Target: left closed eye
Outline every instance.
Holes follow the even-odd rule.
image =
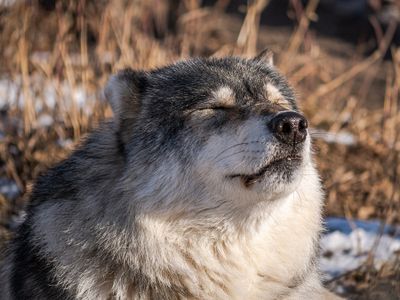
[[[222,106],[211,106],[209,107],[201,107],[195,110],[221,110],[222,110],[226,111],[231,109],[234,107]]]
[[[233,109],[233,107],[217,105],[215,106],[207,106],[195,108],[187,112],[191,115],[191,114],[203,116],[213,116],[218,114],[223,114]]]

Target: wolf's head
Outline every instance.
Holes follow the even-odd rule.
[[[205,209],[227,204],[238,207],[259,201],[270,201],[288,195],[294,191],[310,165],[310,142],[307,120],[299,113],[293,92],[284,78],[278,73],[270,62],[261,55],[253,59],[243,59],[232,57],[221,59],[193,59],[148,72],[125,70],[112,77],[106,89],[105,93],[112,106],[127,162],[124,188],[129,190],[134,185],[135,196],[157,206],[172,205],[178,202],[189,209],[197,208]]]

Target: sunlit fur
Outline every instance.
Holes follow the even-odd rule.
[[[190,61],[146,73],[128,70],[113,77],[106,89],[106,95],[114,110],[114,121],[103,125],[89,136],[73,155],[39,179],[34,190],[26,221],[22,224],[17,237],[11,244],[8,258],[3,267],[2,299],[20,299],[27,295],[32,299],[53,299],[62,295],[63,299],[305,299],[329,299],[328,293],[321,287],[316,261],[321,220],[322,193],[320,183],[311,156],[309,135],[304,143],[293,149],[302,160],[292,169],[294,162],[284,161],[280,167],[248,185],[244,184],[241,175],[255,174],[288,151],[269,130],[267,124],[278,111],[297,110],[290,87],[273,67],[262,61],[228,58]],[[273,104],[265,88],[274,91],[274,102],[280,94],[285,107]],[[26,259],[26,268],[17,262]]]

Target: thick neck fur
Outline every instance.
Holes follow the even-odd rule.
[[[88,142],[82,150],[88,153],[97,153],[91,146],[102,144],[104,157],[93,156],[91,161],[85,160],[85,165],[70,159],[76,173],[101,173],[101,169],[109,170],[113,166],[113,172],[102,174],[98,188],[82,196],[78,186],[75,200],[52,199],[59,204],[43,202],[31,217],[35,235],[33,239],[45,257],[62,257],[57,266],[56,275],[65,287],[75,292],[78,299],[180,299],[265,299],[289,298],[294,293],[307,293],[307,287],[315,286],[316,276],[314,261],[320,226],[321,193],[319,181],[311,163],[294,192],[272,201],[259,201],[240,209],[232,209],[227,215],[226,207],[232,199],[224,198],[209,191],[194,188],[186,179],[178,175],[179,170],[169,168],[162,179],[151,177],[152,170],[138,169],[135,175],[124,176],[124,159],[116,146],[117,141],[111,127],[93,134],[94,143]],[[193,208],[194,203],[201,203],[201,196],[214,201],[215,207],[197,205]],[[81,184],[91,184],[82,180]],[[58,218],[61,213],[64,217]]]

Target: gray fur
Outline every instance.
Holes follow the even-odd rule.
[[[309,139],[303,144],[294,146],[281,144],[269,131],[267,124],[278,111],[298,110],[293,92],[284,78],[269,64],[258,58],[247,60],[230,57],[223,59],[194,59],[151,71],[124,70],[113,77],[104,91],[114,111],[114,119],[95,130],[70,157],[39,178],[35,186],[25,222],[19,229],[17,238],[11,243],[7,262],[3,264],[2,299],[98,299],[278,299],[320,299],[323,292],[318,279],[315,262],[320,223],[321,192],[318,178],[310,158]],[[266,165],[295,152],[303,158],[297,161],[285,161],[265,170],[262,176],[249,185],[244,185],[241,179],[256,173]],[[274,86],[274,96],[283,99],[268,99],[267,83]],[[299,258],[293,255],[297,250]]]

